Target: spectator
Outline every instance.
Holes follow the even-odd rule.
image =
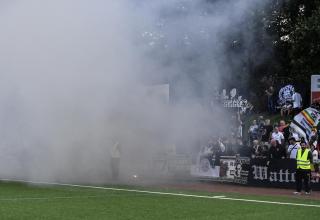
[[[241,143],[241,141],[237,142],[239,143],[240,147],[239,151],[240,155],[246,157],[250,157],[251,155],[251,149],[248,144],[249,143],[243,142],[245,143]]]
[[[260,145],[258,140],[255,140],[254,139],[252,148],[251,153],[251,157],[253,158],[260,157],[262,156],[262,152],[263,150],[261,145]]]
[[[264,116],[259,116],[257,121],[258,127],[260,127],[264,125],[264,123],[265,125]]]
[[[249,143],[252,143],[252,141],[258,139],[258,131],[259,127],[258,127],[256,119],[255,121],[254,119],[251,126],[250,126],[248,131],[249,135]]]
[[[285,124],[287,123],[283,120],[282,119],[279,123],[279,130],[284,136],[285,142],[287,142],[290,135],[289,124]]]
[[[269,145],[266,144],[262,146],[262,152],[261,157],[263,158],[267,158],[269,154]]]
[[[257,123],[258,127],[258,139],[261,140],[263,134],[263,130],[265,123],[264,117],[263,116],[259,116]]]
[[[313,127],[310,135],[310,139],[313,139],[311,140],[316,141],[318,139],[317,135],[318,137],[317,127]]]
[[[242,122],[240,113],[238,111],[237,115],[238,127],[237,132],[237,136],[238,138],[242,138],[243,136],[243,122]]]
[[[273,114],[275,111],[274,98],[275,100],[275,91],[273,87],[274,86],[271,86],[266,90],[265,91],[267,98],[267,102],[268,112],[269,114]]]
[[[279,131],[283,133],[285,128],[289,126],[290,125],[286,124],[287,123],[283,120],[280,120],[278,128],[279,128]]]
[[[225,100],[229,99],[229,95],[228,97],[226,89],[223,89],[222,92],[221,97],[220,95],[220,99],[222,100],[222,102]]]
[[[231,118],[231,124],[230,122],[231,127],[230,132],[231,132],[230,136],[233,137],[242,137],[242,123],[240,118],[240,114],[237,113],[237,115],[233,115]]]
[[[313,160],[314,162],[318,162],[319,158],[319,153],[317,148],[312,148],[311,151],[312,149]]]
[[[214,165],[213,162],[213,156],[215,152],[215,149],[216,147],[214,138],[210,138],[212,139],[209,139],[207,144],[204,146],[202,148],[200,152],[199,162],[204,158],[206,158],[212,166]]]
[[[281,112],[281,117],[289,116],[291,113],[292,108],[292,104],[290,102],[286,102],[282,105],[281,109],[280,114]]]
[[[208,142],[208,144],[202,147],[201,152],[202,155],[205,156],[212,156],[214,152],[214,142],[211,138]]]
[[[289,91],[285,91],[284,90],[285,94],[283,94],[283,100],[282,98],[280,105],[281,103],[281,115],[282,117],[289,116],[292,110],[292,97],[293,91],[287,90]]]
[[[315,149],[312,149],[312,153],[313,161],[314,170],[315,172],[319,172],[319,161],[320,163],[319,158],[319,152],[317,148],[313,148]]]
[[[319,159],[318,145],[317,136],[317,132],[315,132],[315,135],[311,136],[310,141],[310,149],[312,153],[314,165],[314,168],[318,170],[319,166],[318,167]],[[316,172],[318,172],[317,170]]]
[[[270,119],[266,119],[265,122],[264,126],[262,128],[262,132],[261,141],[264,145],[265,144],[269,142],[271,133],[273,129],[272,125],[270,123]]]
[[[300,93],[293,91],[292,99],[293,103],[293,107],[292,114],[293,112],[293,117],[299,113],[302,109],[302,98],[300,94]]]
[[[301,144],[297,143],[297,141],[295,137],[290,137],[289,140],[290,145],[288,147],[288,155],[290,159],[296,159],[296,157],[298,149],[300,149],[300,145]]]
[[[225,147],[223,143],[222,143],[219,139],[217,143],[218,145],[218,149],[219,150],[215,151],[214,159],[215,158],[214,162],[214,166],[218,166],[218,167],[220,166],[220,162],[221,156],[223,156],[225,152]]]
[[[269,160],[272,159],[285,159],[286,157],[286,152],[285,148],[281,145],[279,144],[277,140],[272,139],[271,141],[271,145],[269,151]]]
[[[219,139],[219,151],[220,151],[222,156],[225,156],[226,154],[227,148],[227,144],[228,146],[229,142],[227,138],[223,138]]]
[[[275,126],[274,131],[271,136],[271,140],[272,139],[277,141],[279,145],[283,145],[284,143],[284,137],[282,132],[280,132],[278,127],[276,127]]]
[[[236,152],[242,154],[240,153],[243,148],[244,144],[242,138],[237,138],[236,142],[237,150]]]

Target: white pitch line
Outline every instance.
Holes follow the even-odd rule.
[[[272,204],[283,205],[296,206],[311,207],[315,207],[320,208],[320,205],[306,204],[300,203],[296,203],[280,202],[271,201],[257,200],[247,199],[233,198],[223,197],[225,198],[220,198],[218,199],[224,200],[241,201],[246,202],[257,203]]]
[[[225,198],[227,197],[222,195],[220,196],[213,196],[212,198],[218,199],[221,198]]]
[[[62,196],[60,197],[24,197],[6,198],[1,198],[0,196],[0,202],[3,201],[16,201],[37,200],[52,200],[69,199],[80,199],[97,198],[106,198],[115,197],[113,196],[68,196]],[[211,198],[222,198],[226,196],[224,196],[214,196]],[[128,197],[127,195],[126,197]]]
[[[77,196],[71,197],[64,196],[66,197],[60,196],[62,197],[24,197],[8,198],[1,198],[0,196],[0,201],[15,201],[32,200],[51,200],[68,199],[78,199],[95,198],[106,198],[102,196]]]
[[[98,189],[114,191],[132,192],[148,194],[163,195],[175,196],[186,197],[197,198],[214,199],[221,200],[238,201],[254,203],[270,204],[283,205],[292,206],[313,207],[320,208],[320,205],[309,204],[299,203],[279,202],[271,201],[259,200],[245,199],[237,198],[233,198],[222,196],[206,196],[189,194],[177,193],[173,193],[161,192],[153,191],[139,190],[129,189],[115,188],[107,187],[93,186],[83,185],[73,184],[59,183],[41,182],[37,182],[21,180],[7,179],[0,179],[0,181],[20,182],[25,183],[33,184],[46,185],[54,185],[59,186],[76,187],[81,188]]]

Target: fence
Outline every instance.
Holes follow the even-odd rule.
[[[252,186],[270,187],[281,188],[295,188],[295,175],[296,161],[291,159],[272,160],[268,162],[266,159],[252,159],[245,157],[221,157],[220,162],[220,166],[212,166],[216,163],[208,162],[209,158],[202,158],[200,162],[196,165],[191,165],[191,175],[196,178],[224,182],[234,182],[232,183]],[[312,171],[311,180],[313,190],[320,190],[320,173],[318,172]]]

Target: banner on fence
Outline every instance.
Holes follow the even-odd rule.
[[[200,163],[191,166],[191,175],[201,179],[209,179],[214,181],[229,182],[251,186],[271,187],[278,188],[295,188],[295,179],[296,161],[292,159],[271,160],[263,159],[252,159],[245,157],[230,157],[226,156],[220,158],[219,166],[214,166],[215,162],[213,158],[210,162],[210,158],[202,158]],[[320,172],[312,170],[311,181],[313,190],[320,190]]]
[[[296,164],[295,160],[288,159],[278,160],[272,160],[268,163],[267,159],[251,159],[249,181],[250,185],[254,185],[284,187],[294,186],[295,182],[295,170]]]
[[[211,157],[202,157],[198,160],[197,164],[191,166],[191,175],[195,177],[215,180],[219,181],[232,182],[242,184],[247,184],[248,180],[250,164],[250,159],[246,157],[225,156],[221,156],[218,163],[215,158]]]
[[[250,173],[248,181],[249,185],[256,186],[270,187],[274,187],[295,188],[295,180],[296,160],[292,159],[271,160],[268,164],[266,159],[252,159],[250,163]],[[318,171],[312,170],[311,175],[312,176],[311,181],[313,190],[320,190],[319,173]]]

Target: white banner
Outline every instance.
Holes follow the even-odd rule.
[[[279,96],[279,100],[280,104],[283,104],[287,102],[292,100],[292,96],[294,91],[294,87],[292,85],[288,85],[280,89],[278,96]]]
[[[311,78],[311,92],[320,92],[320,75],[312,75]]]

